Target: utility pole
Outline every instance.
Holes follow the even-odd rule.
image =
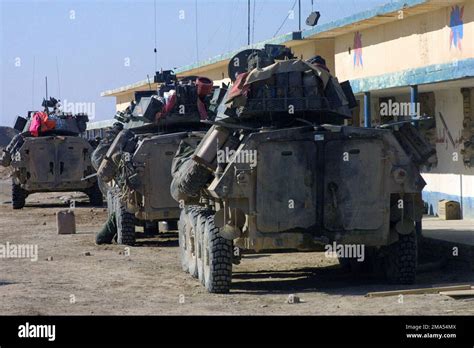
[[[298,0],[298,4],[299,18],[299,31],[301,31],[301,0]]]
[[[248,45],[250,45],[250,4],[251,0],[248,0]]]

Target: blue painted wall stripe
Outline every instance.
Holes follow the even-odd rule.
[[[371,91],[406,86],[432,83],[452,80],[471,77],[474,77],[474,58],[470,58],[449,63],[432,65],[419,68],[405,70],[400,72],[385,74],[377,76],[365,78],[350,80],[351,85],[354,93],[361,93]]]

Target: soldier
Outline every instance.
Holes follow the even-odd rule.
[[[98,233],[96,236],[96,243],[97,245],[106,244],[111,244],[113,241],[117,233],[117,228],[115,212],[111,214],[110,214],[106,222],[103,227]]]
[[[93,153],[91,158],[92,164],[97,171],[99,166],[115,138],[123,129],[123,123],[117,122],[113,124],[111,129],[107,131],[105,136],[100,142],[96,149]],[[112,213],[107,220],[102,229],[96,236],[96,244],[108,244],[112,243],[117,231],[116,221],[115,217],[115,213]],[[107,190],[105,185],[100,177],[98,177],[99,185],[103,194],[107,196]]]
[[[101,140],[100,140],[99,144],[92,154],[91,160],[93,165],[96,170],[98,170],[101,163],[111,145],[115,138],[123,129],[123,124],[119,122],[115,122],[110,130],[106,131],[105,137]]]

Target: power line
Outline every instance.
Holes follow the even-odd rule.
[[[276,36],[286,22],[289,16],[289,15],[288,13],[280,26],[273,36],[274,37]],[[298,0],[295,0],[292,7],[291,7],[290,11],[294,11],[293,10],[295,7]]]

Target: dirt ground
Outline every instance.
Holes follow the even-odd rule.
[[[106,220],[106,208],[92,208],[80,202],[75,210],[77,229],[76,235],[57,235],[55,213],[68,207],[59,198],[65,194],[38,194],[30,196],[23,210],[13,211],[10,206],[9,180],[3,179],[0,185],[0,244],[38,244],[38,261],[16,258],[0,258],[0,313],[4,315],[124,315],[364,315],[368,314],[433,315],[474,314],[474,300],[455,300],[438,294],[424,295],[405,295],[401,304],[399,297],[371,298],[363,297],[369,291],[393,290],[401,287],[384,285],[382,280],[369,276],[355,276],[342,271],[337,260],[325,258],[323,253],[301,253],[244,255],[241,265],[234,266],[233,282],[230,294],[224,295],[208,294],[197,281],[181,271],[178,256],[177,234],[173,232],[163,233],[160,237],[138,238],[138,245],[130,248],[130,257],[125,254],[123,245],[97,246],[93,243],[95,234]],[[446,269],[420,274],[417,286],[474,284],[473,272],[455,267]],[[303,302],[292,304],[286,303],[289,293],[299,296]]]

